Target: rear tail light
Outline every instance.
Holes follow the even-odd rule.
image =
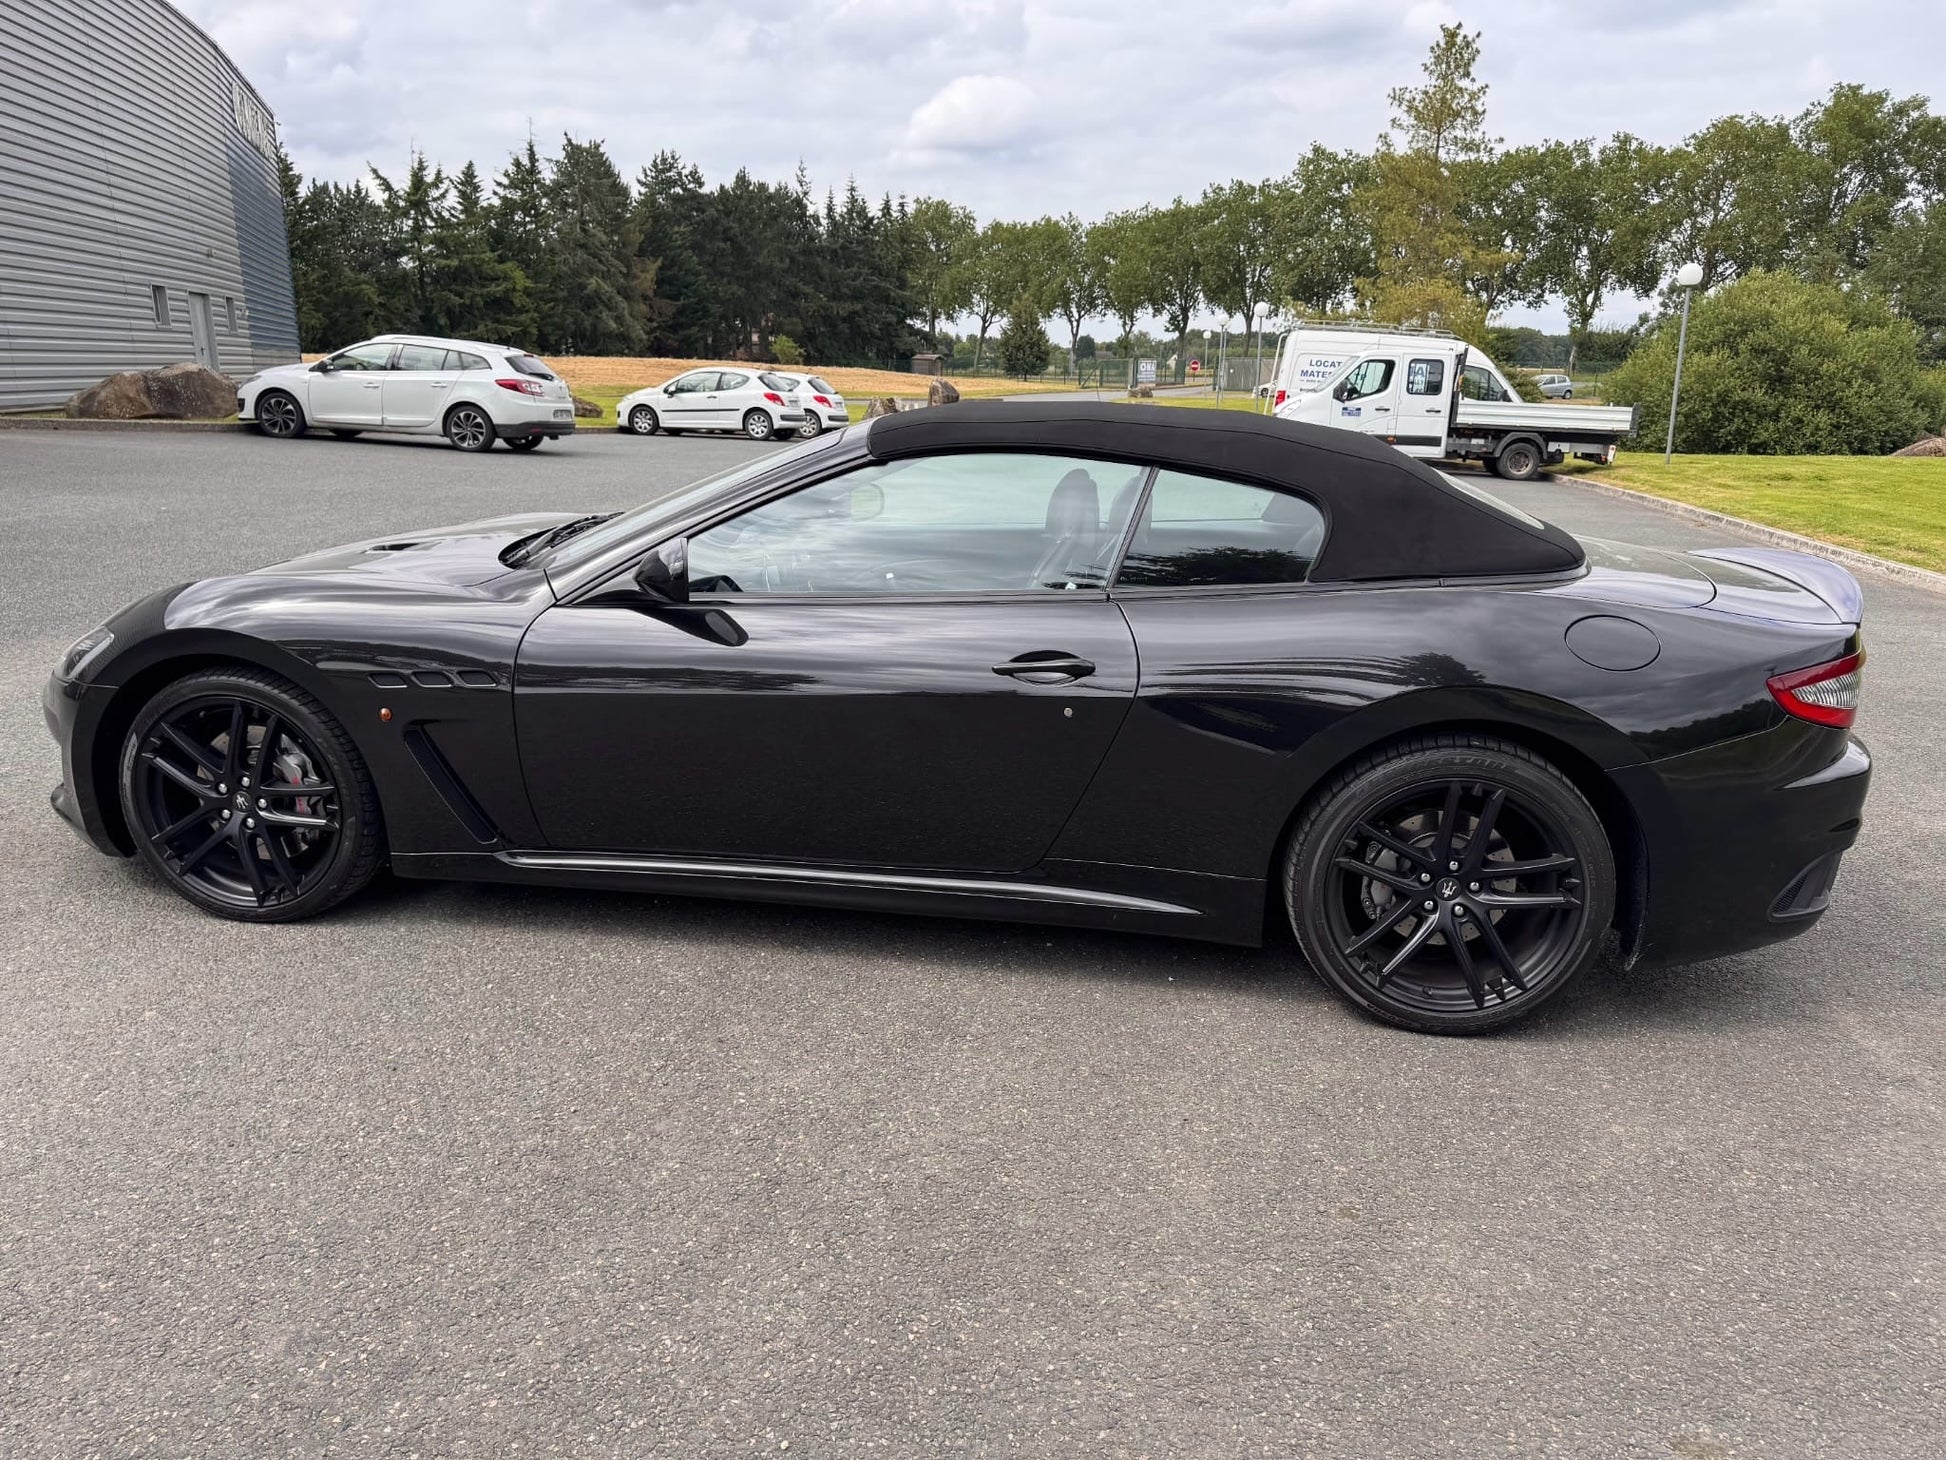
[[[766,390],[763,394],[763,398],[770,402],[780,406],[785,404],[783,397],[778,393]]]
[[[1274,402],[1274,407],[1281,407],[1285,402],[1287,398],[1287,391],[1280,389],[1276,391]]]
[[[535,397],[544,396],[545,388],[536,381],[514,378],[500,378],[495,383],[501,388]]]
[[[832,408],[832,401],[826,395],[820,394],[814,394],[812,398],[818,405],[828,408]]]
[[[1829,727],[1844,728],[1853,725],[1859,707],[1864,654],[1862,650],[1826,663],[1774,676],[1767,681],[1770,692],[1784,710],[1798,718]]]

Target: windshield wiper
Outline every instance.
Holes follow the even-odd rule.
[[[501,559],[507,566],[518,566],[532,560],[535,555],[594,526],[607,521],[618,514],[606,513],[584,516],[517,540],[502,552]]]

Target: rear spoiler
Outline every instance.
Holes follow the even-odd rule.
[[[1814,594],[1829,606],[1841,619],[1854,624],[1862,623],[1864,607],[1862,589],[1851,573],[1838,564],[1812,554],[1786,550],[1753,547],[1692,549],[1690,555],[1751,567],[1781,577]]]

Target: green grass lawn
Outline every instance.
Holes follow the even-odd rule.
[[[1591,478],[1751,520],[1935,571],[1946,571],[1946,458],[1794,457],[1677,455],[1665,468],[1659,453],[1621,453],[1612,467],[1588,473]]]

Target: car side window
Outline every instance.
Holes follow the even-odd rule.
[[[446,360],[450,352],[443,349],[417,345],[401,345],[390,366],[393,371],[438,372],[446,368]]]
[[[1489,402],[1504,402],[1512,400],[1509,394],[1499,384],[1484,366],[1470,365],[1463,372],[1461,380],[1461,394],[1467,399]]]
[[[1322,546],[1325,524],[1320,510],[1301,496],[1198,474],[1159,470],[1143,515],[1115,581],[1115,587],[1202,587],[1295,584],[1305,582]]]
[[[1436,358],[1415,358],[1408,363],[1406,375],[1405,388],[1408,395],[1434,397],[1441,395],[1444,390],[1444,361]]]
[[[740,389],[748,384],[750,377],[745,374],[730,372],[724,372],[720,374],[717,389],[727,391]]]
[[[342,371],[361,371],[386,370],[396,347],[390,344],[368,344],[350,348],[329,358],[334,369]]]
[[[760,372],[758,378],[766,388],[782,393],[794,392],[802,388],[797,380],[773,373]]]
[[[1382,393],[1390,387],[1395,369],[1395,361],[1388,359],[1369,359],[1360,363],[1346,376],[1341,399],[1354,400]]]
[[[869,465],[770,502],[689,538],[690,588],[696,594],[886,595],[941,592],[1066,591],[1103,587],[1147,474],[1143,467],[1067,456],[1001,453],[966,453],[903,459]]]
[[[457,371],[484,370],[488,368],[487,361],[482,357],[469,352],[448,351],[443,369]]]
[[[718,372],[708,372],[695,372],[678,378],[673,384],[675,394],[703,393],[717,389]]]

